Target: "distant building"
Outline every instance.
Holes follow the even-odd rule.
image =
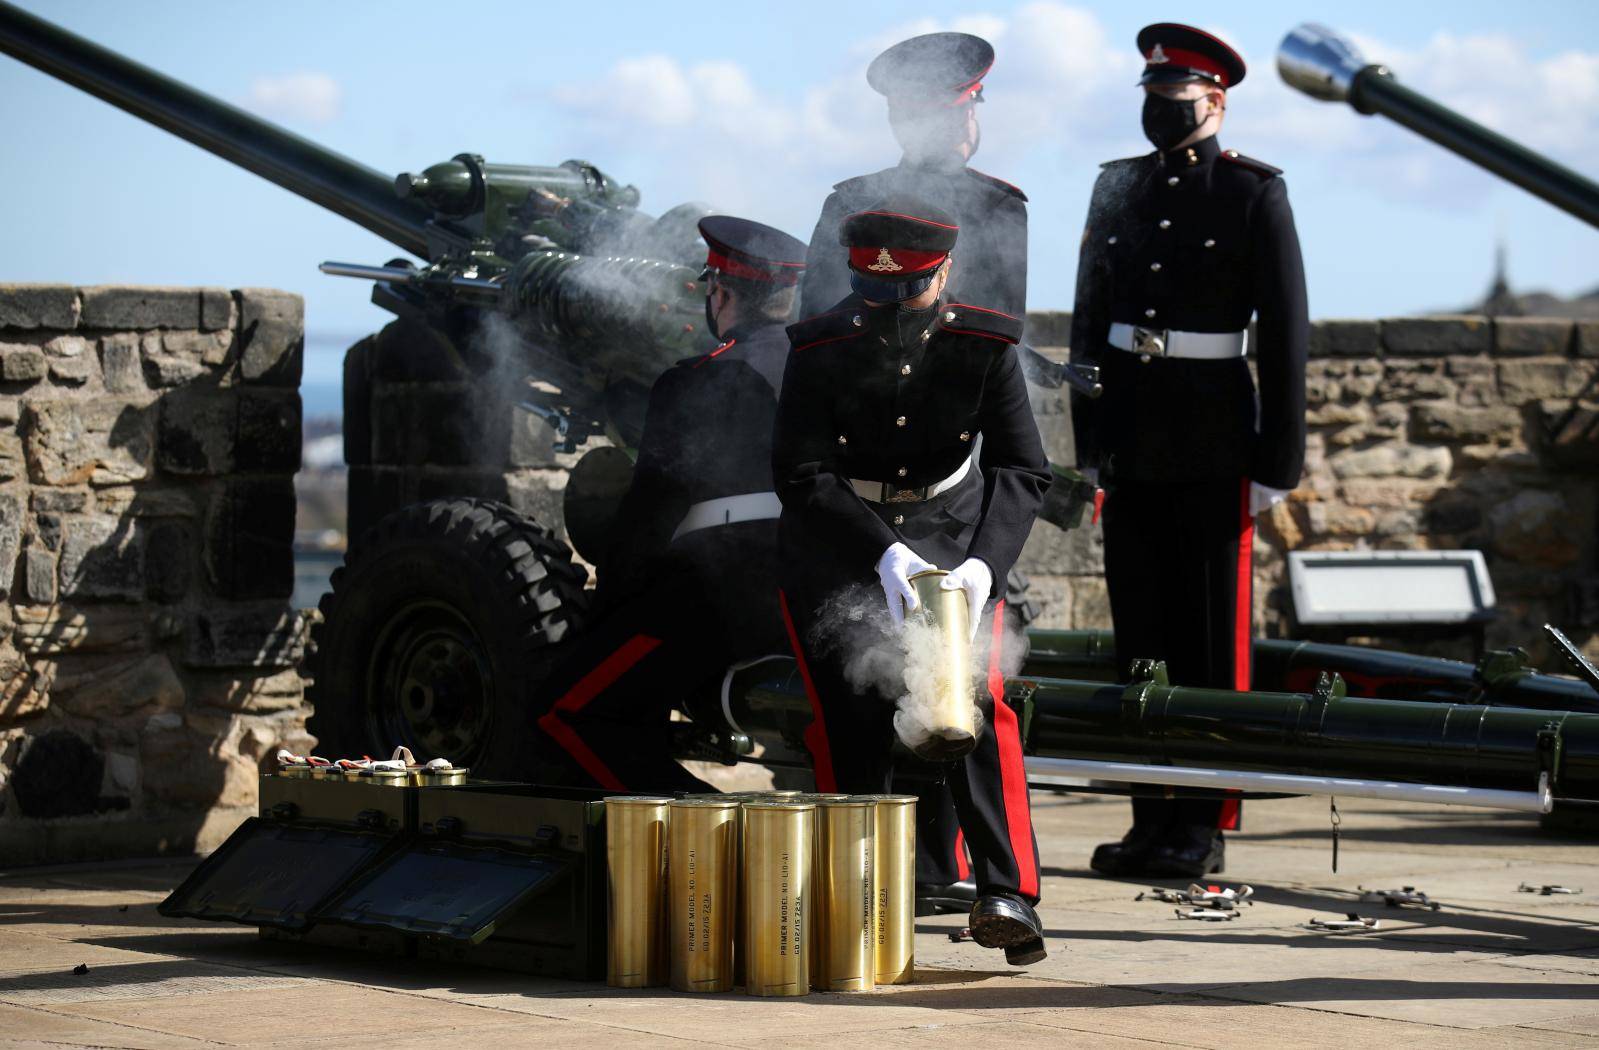
[[[1568,300],[1545,292],[1514,293],[1508,280],[1507,251],[1503,239],[1497,245],[1493,280],[1485,297],[1478,303],[1449,313],[1481,314],[1488,316],[1530,316],[1584,319],[1599,319],[1599,287]]]

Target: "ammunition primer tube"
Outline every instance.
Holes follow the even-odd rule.
[[[874,934],[875,982],[880,985],[911,983],[914,979],[915,818],[916,796],[902,793],[860,796],[873,803],[873,886],[875,895]]]
[[[865,797],[855,796],[820,803],[820,852],[816,898],[819,933],[817,948],[821,953],[820,988],[829,991],[869,991],[875,987],[876,953],[874,930],[876,901],[873,887],[874,803]]]
[[[633,988],[665,985],[668,978],[668,919],[667,848],[671,798],[646,796],[613,796],[605,799],[606,833],[609,898],[609,929],[607,982],[611,987]]]
[[[734,984],[734,920],[737,904],[737,841],[739,802],[733,799],[695,798],[671,802],[668,870],[671,905],[671,986],[678,991],[730,992]]]
[[[745,915],[746,991],[755,996],[797,996],[809,993],[811,943],[806,919],[810,904],[812,857],[817,806],[813,803],[773,799],[744,802],[742,899]]]

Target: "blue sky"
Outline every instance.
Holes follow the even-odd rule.
[[[1083,209],[1099,161],[1142,151],[1132,37],[1146,21],[1191,19],[1228,37],[1252,64],[1248,78],[1233,94],[1224,142],[1285,169],[1305,248],[1314,316],[1366,316],[1424,311],[1472,301],[1489,281],[1495,236],[1506,236],[1514,285],[1569,294],[1599,286],[1599,233],[1381,120],[1295,96],[1279,83],[1270,60],[1284,31],[1316,19],[1355,35],[1408,82],[1589,174],[1599,168],[1599,9],[1591,2],[1324,3],[1216,2],[1193,8],[1130,2],[808,3],[553,5],[487,2],[449,8],[422,2],[145,2],[22,0],[27,9],[387,172],[417,169],[465,150],[510,163],[553,163],[579,156],[640,187],[650,212],[693,198],[780,225],[805,238],[831,182],[896,160],[879,99],[863,86],[863,67],[880,46],[920,30],[964,27],[990,36],[1000,55],[986,88],[983,147],[974,165],[1022,185],[1032,198],[1029,306],[1069,309]],[[0,57],[0,280],[276,286],[304,293],[319,348],[383,324],[362,283],[318,275],[322,259],[383,262],[395,249],[313,206],[10,59]],[[336,373],[335,352],[311,374]]]

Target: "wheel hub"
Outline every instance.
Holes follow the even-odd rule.
[[[403,742],[422,760],[444,757],[459,765],[472,765],[486,744],[494,708],[493,671],[485,648],[469,621],[450,605],[424,601],[401,608],[380,632],[369,665],[367,697],[369,735],[381,749]]]

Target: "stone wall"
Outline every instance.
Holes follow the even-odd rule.
[[[1305,479],[1288,504],[1276,508],[1257,528],[1255,555],[1257,631],[1274,637],[1292,633],[1283,558],[1287,550],[1474,548],[1485,551],[1501,614],[1488,633],[1489,645],[1523,644],[1550,669],[1558,669],[1539,635],[1542,622],[1559,624],[1593,655],[1599,649],[1599,321],[1469,317],[1320,321],[1313,326],[1308,382],[1309,434]],[[1092,527],[1070,535],[1040,526],[1027,545],[1021,567],[1031,575],[1046,626],[1108,627],[1100,530]],[[1035,404],[1053,459],[1072,463],[1068,417],[1060,396],[1035,390]],[[1034,314],[1028,329],[1040,343],[1064,344],[1070,315]],[[1453,655],[1468,655],[1463,642],[1452,647]]]
[[[257,768],[281,745],[307,745],[299,677],[302,623],[286,601],[292,585],[293,481],[301,446],[299,383],[303,345],[303,306],[300,297],[268,290],[0,285],[0,665],[0,865],[212,849],[254,806]]]

